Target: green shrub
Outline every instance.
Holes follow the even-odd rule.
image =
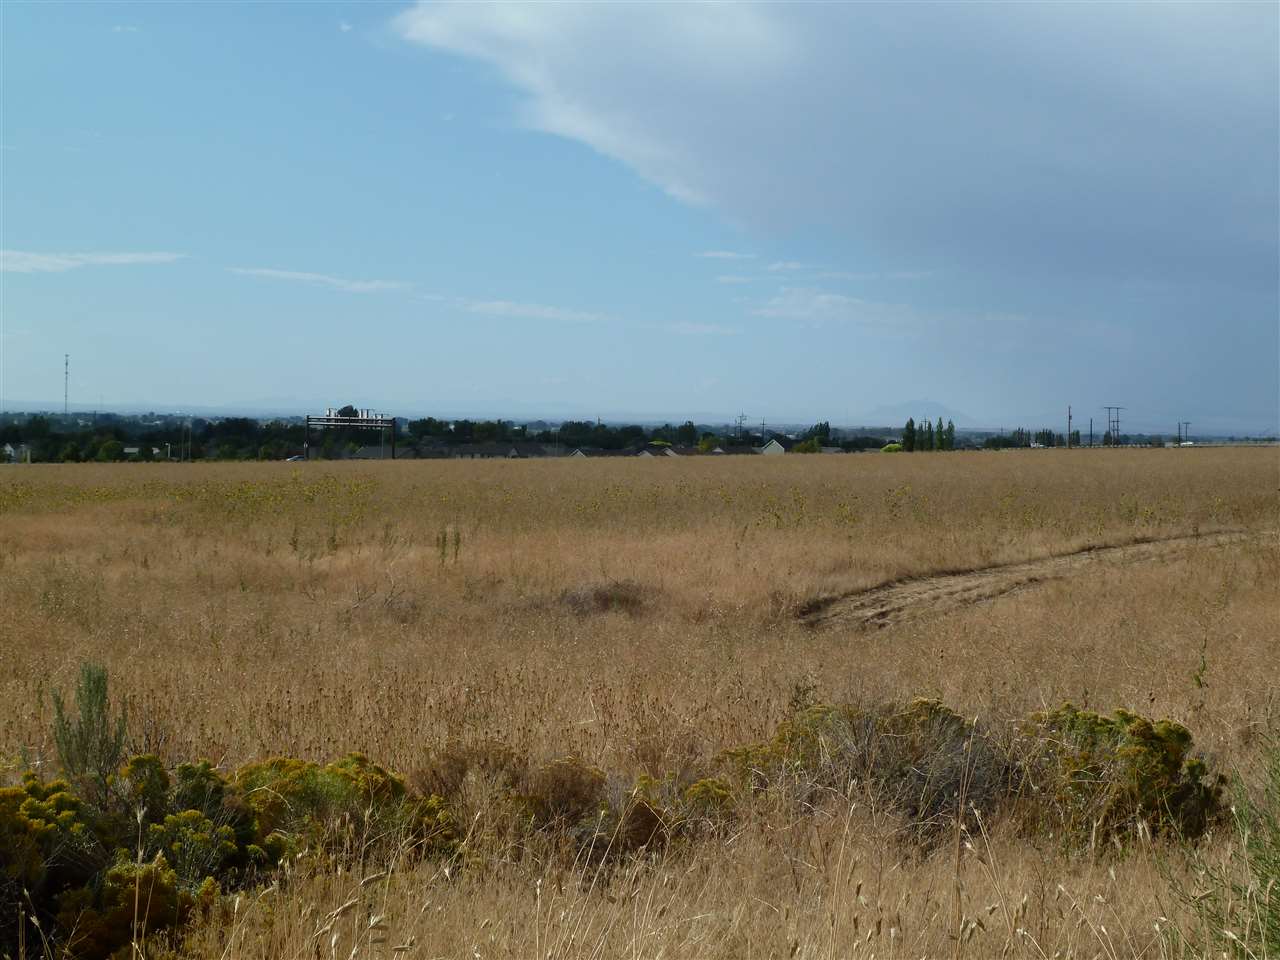
[[[54,739],[59,761],[64,772],[90,802],[100,807],[108,805],[111,778],[115,775],[123,758],[127,727],[125,711],[121,710],[115,717],[111,716],[107,670],[100,665],[85,663],[81,667],[75,693],[76,718],[68,717],[61,690],[53,693],[54,721]]]
[[[161,824],[151,824],[147,837],[148,851],[164,857],[171,866],[182,889],[191,890],[200,888],[206,879],[222,876],[229,867],[243,856],[236,842],[235,832],[230,826],[216,824],[200,811],[191,809],[166,816]]]
[[[711,777],[695,781],[684,790],[683,797],[687,811],[693,816],[712,821],[728,820],[731,816],[734,806],[734,798],[730,784],[724,779]]]
[[[146,822],[155,823],[164,818],[169,802],[170,778],[159,758],[153,755],[142,755],[131,758],[120,770],[116,790],[131,810],[141,810]]]
[[[1191,755],[1192,736],[1184,726],[1169,720],[1154,721],[1120,709],[1108,717],[1078,709],[1069,703],[1051,712],[1034,715],[1030,732],[1037,746],[1027,761],[1049,814],[1071,832],[1088,835],[1092,842],[1107,840],[1143,826],[1155,835],[1166,833],[1192,839],[1200,836],[1221,806],[1222,778],[1209,778],[1205,762]]]
[[[65,780],[43,782],[28,772],[19,787],[0,788],[0,954],[7,943],[16,941],[19,910],[27,914],[33,907],[38,917],[48,921],[54,915],[57,898],[65,891],[88,883],[105,862],[101,846],[87,818],[84,806]]]
[[[194,896],[180,889],[177,876],[162,855],[141,865],[122,858],[106,872],[98,888],[82,887],[71,891],[61,899],[58,921],[60,928],[69,932],[66,943],[66,954],[80,960],[134,955],[123,952],[137,940],[177,927],[186,922],[198,904],[208,903],[216,896],[217,886],[210,880]]]

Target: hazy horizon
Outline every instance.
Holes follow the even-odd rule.
[[[1280,430],[1280,7],[1258,4],[960,5],[620,5],[85,5],[13,3],[0,7],[0,270],[0,410],[36,401],[61,410],[63,354],[71,353],[71,406],[303,410],[350,402],[395,412],[623,419],[677,417],[847,423],[929,398],[979,425],[1063,426],[1071,403],[1078,423],[1119,402],[1135,429]]]

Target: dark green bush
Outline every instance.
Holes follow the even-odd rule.
[[[1209,776],[1204,761],[1191,755],[1192,736],[1184,726],[1169,720],[1154,721],[1120,709],[1106,717],[1066,704],[1056,710],[1032,717],[1028,732],[1034,746],[1024,763],[1036,785],[1042,811],[1069,833],[1088,836],[1096,844],[1144,827],[1154,835],[1169,833],[1188,838],[1199,837],[1220,808],[1223,780]]]

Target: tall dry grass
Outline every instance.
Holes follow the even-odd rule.
[[[1067,700],[1105,711],[1121,706],[1187,723],[1217,768],[1252,776],[1259,736],[1280,718],[1276,451],[1226,449],[603,461],[41,466],[0,471],[0,691],[0,763],[52,762],[50,689],[69,687],[82,659],[102,661],[130,705],[135,746],[176,760],[205,755],[227,765],[282,752],[320,760],[358,749],[399,770],[417,770],[443,741],[498,740],[533,758],[576,754],[622,777],[696,767],[726,748],[766,738],[797,693],[829,701],[883,702],[931,695],[967,714],[1000,721]],[[604,883],[591,865],[511,863],[446,879],[419,865],[364,888],[337,941],[311,937],[359,878],[328,872],[298,877],[202,928],[192,956],[345,955],[362,935],[364,956],[416,938],[409,956],[954,956],[1193,956],[1154,927],[1181,910],[1166,880],[1170,870],[1194,884],[1194,871],[1155,849],[1076,863],[1054,846],[1006,834],[971,838],[964,856],[909,857],[888,840],[890,814],[853,795],[808,818],[764,817],[734,835],[630,866]],[[806,631],[794,618],[807,601],[914,575],[979,567],[1140,539],[1233,528],[1256,535],[1238,546],[1193,548],[1127,570],[1104,567],[951,614],[864,633]],[[389,918],[383,945],[364,902]]]

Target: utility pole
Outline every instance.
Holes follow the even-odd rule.
[[[64,418],[68,415],[69,409],[69,405],[68,401],[69,395],[69,354],[64,354]]]
[[[1089,426],[1089,446],[1091,449],[1094,445],[1093,420],[1094,418],[1090,417]]]
[[[1181,433],[1181,442],[1189,442],[1189,433],[1190,421],[1180,421]]]
[[[1066,443],[1067,449],[1071,449],[1072,423],[1072,409],[1070,405],[1068,405],[1067,418],[1067,424]]]

